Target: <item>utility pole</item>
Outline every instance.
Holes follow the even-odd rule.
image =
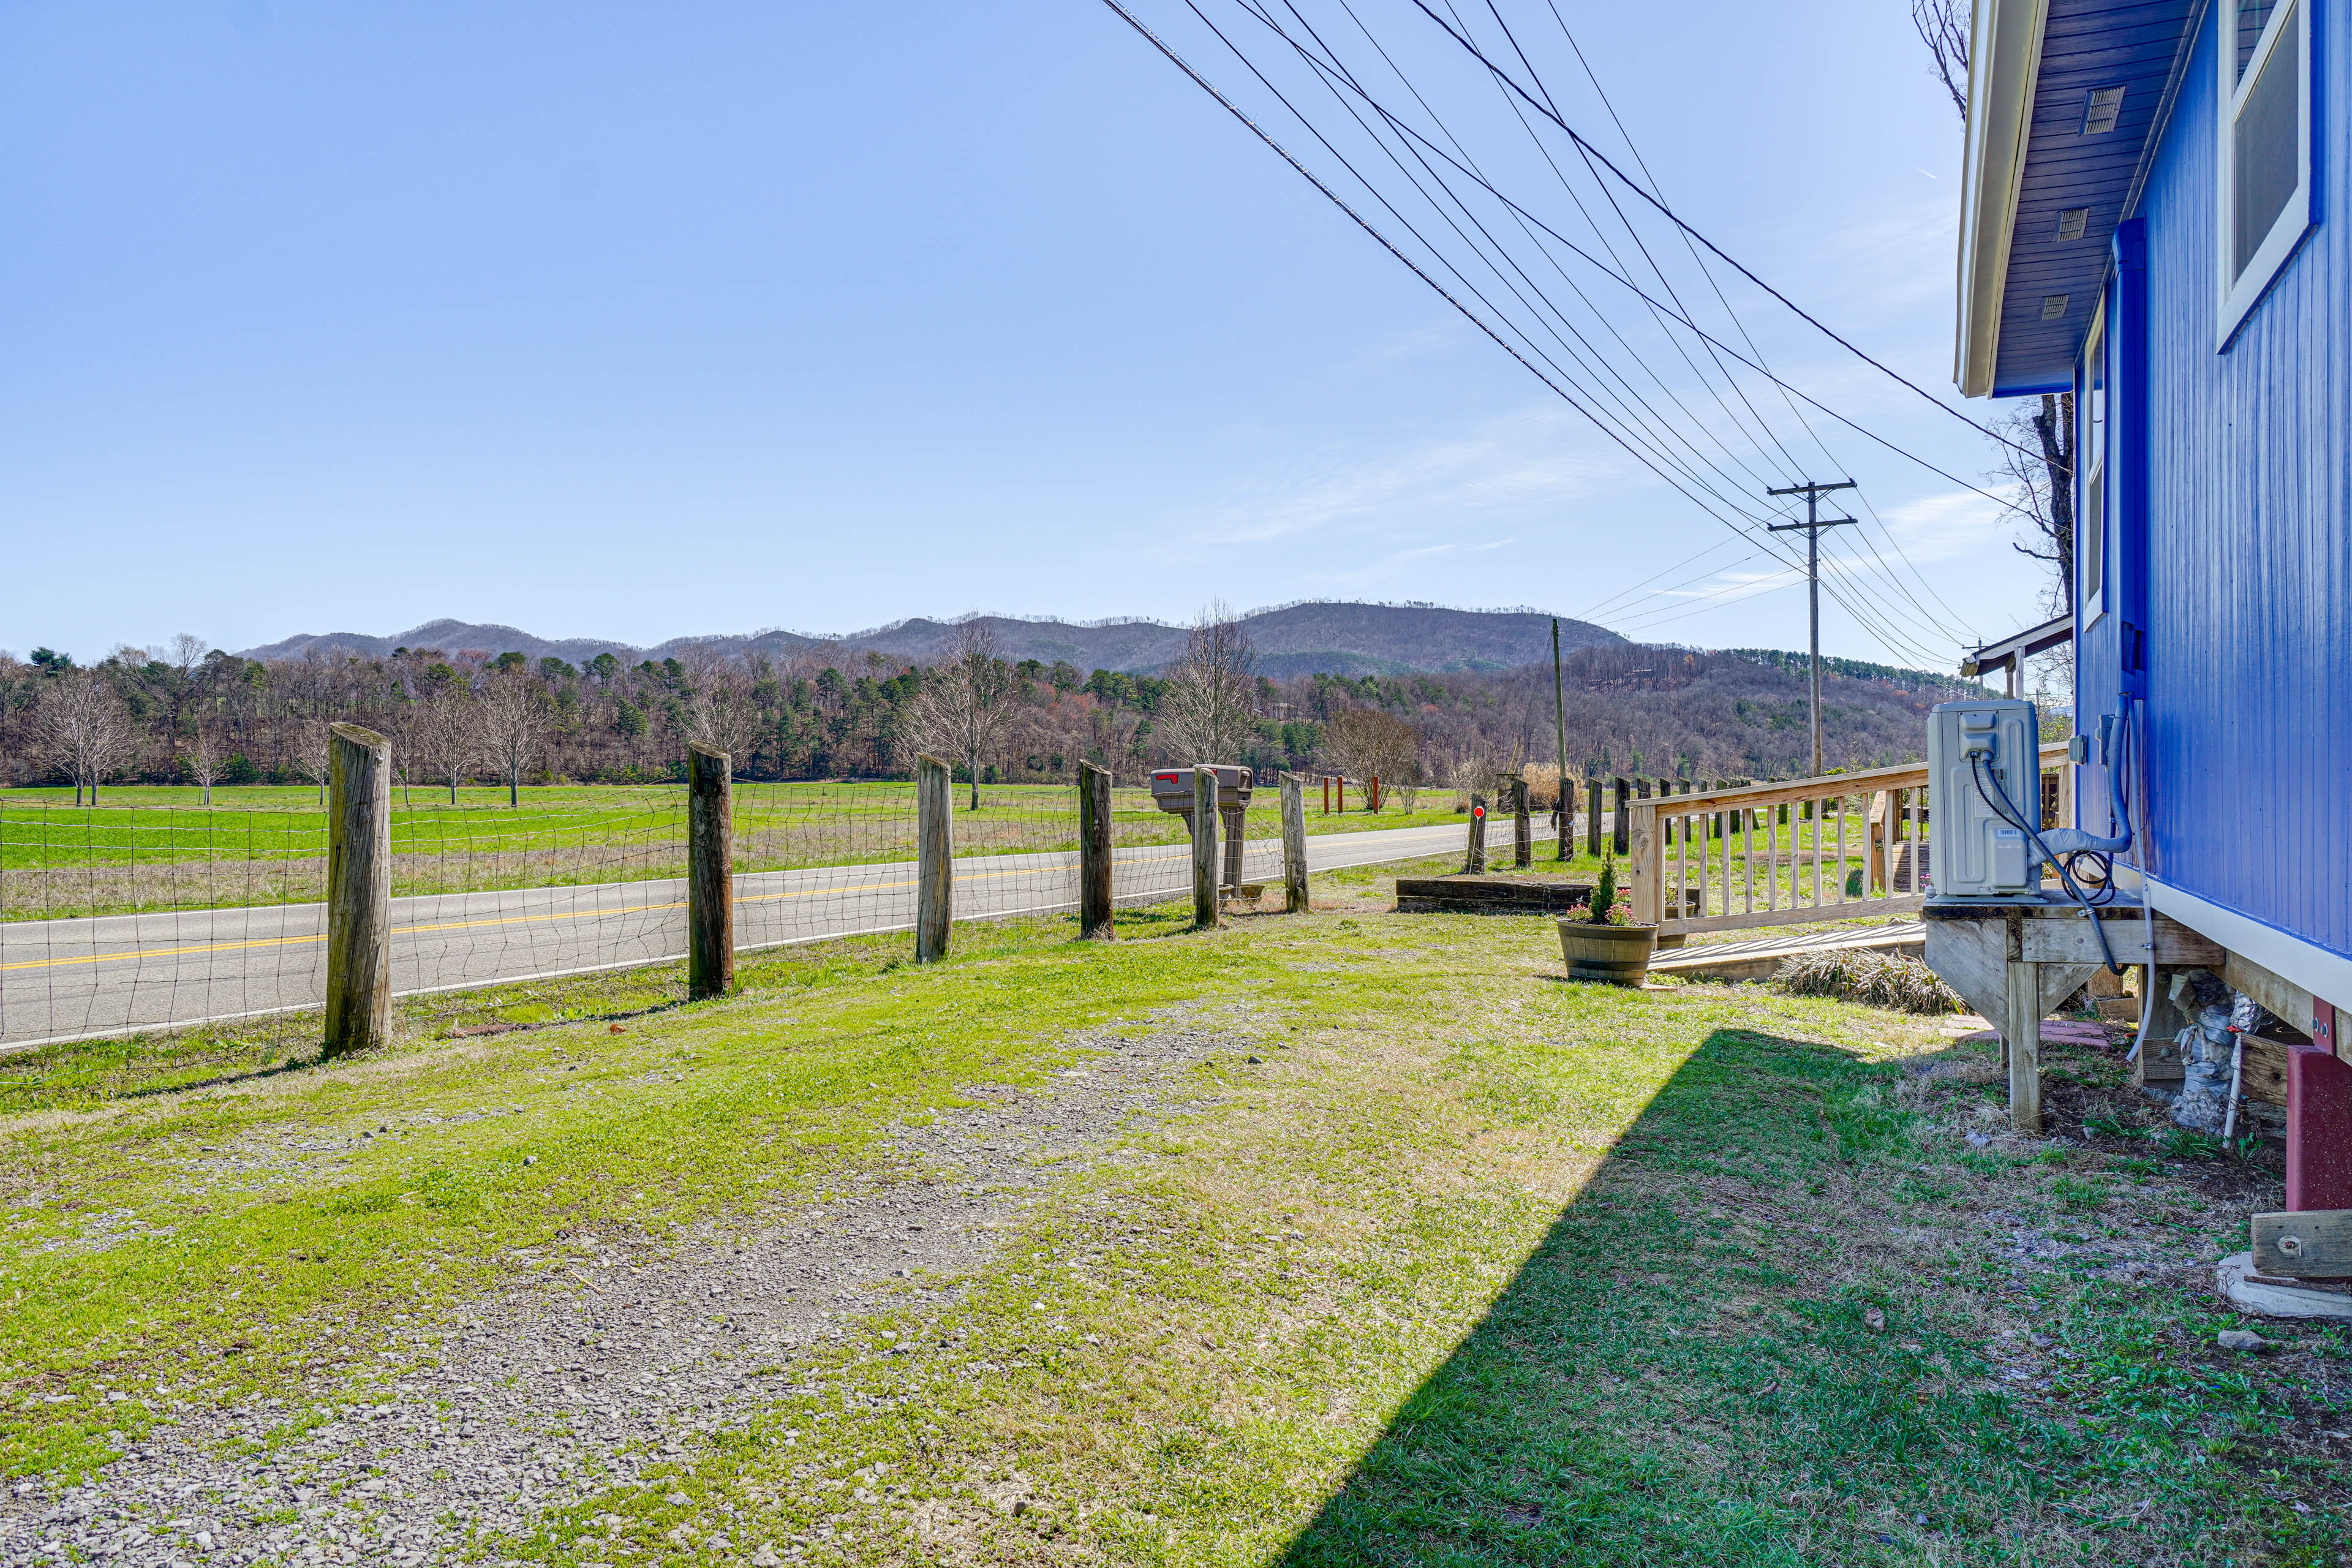
[[[1573,822],[1569,807],[1569,783],[1565,763],[1564,700],[1562,680],[1559,620],[1553,616],[1551,623],[1551,648],[1555,677],[1555,710],[1557,752],[1559,768],[1555,805],[1556,831],[1556,858],[1563,862],[1572,857]]]
[[[1809,776],[1822,776],[1824,763],[1821,699],[1821,659],[1819,645],[1819,531],[1822,528],[1856,523],[1851,517],[1822,520],[1816,513],[1819,495],[1856,486],[1849,479],[1832,483],[1808,483],[1766,491],[1769,497],[1802,494],[1806,499],[1807,521],[1768,526],[1769,531],[1806,531],[1808,537],[1811,769]]]

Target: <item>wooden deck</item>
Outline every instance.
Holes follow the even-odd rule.
[[[1919,956],[1924,953],[1925,928],[1923,921],[1905,921],[1879,926],[1796,935],[1776,934],[1732,942],[1705,943],[1661,952],[1650,963],[1651,974],[1693,980],[1743,981],[1769,978],[1787,958],[1824,950],[1856,949]]]

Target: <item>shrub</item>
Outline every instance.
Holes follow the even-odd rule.
[[[1772,988],[1790,994],[1831,996],[1868,1005],[1923,1014],[1946,1014],[1965,1011],[1963,1000],[1921,960],[1902,955],[1852,949],[1825,949],[1795,956],[1783,963],[1770,983]]]

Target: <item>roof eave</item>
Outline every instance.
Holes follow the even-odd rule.
[[[1977,0],[1972,19],[1969,89],[1958,262],[1958,310],[1955,379],[1963,396],[1979,398],[1993,392],[2002,301],[2046,20],[2048,0]]]

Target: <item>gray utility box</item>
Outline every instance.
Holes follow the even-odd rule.
[[[1223,832],[1222,881],[1224,891],[1240,889],[1245,811],[1253,794],[1252,770],[1239,765],[1210,764],[1218,785],[1218,806]],[[1150,777],[1154,802],[1159,810],[1185,818],[1190,832],[1194,806],[1194,768],[1156,769]]]

